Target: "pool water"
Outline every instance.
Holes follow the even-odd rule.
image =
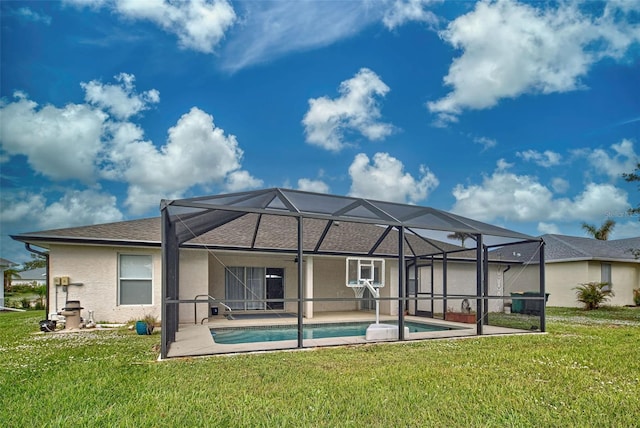
[[[256,327],[211,329],[212,336],[216,344],[231,344],[291,340],[297,340],[298,334],[297,329],[297,325],[289,326],[274,326]],[[355,336],[365,336],[367,328],[372,322],[358,322],[356,323],[324,324],[319,324],[305,325],[303,329],[303,339],[314,339],[340,337]],[[440,331],[453,329],[451,327],[421,323],[407,321],[404,326],[409,328],[410,333]]]

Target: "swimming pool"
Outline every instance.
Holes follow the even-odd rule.
[[[233,344],[257,342],[264,342],[290,340],[296,340],[298,336],[297,329],[297,325],[284,326],[245,327],[229,328],[219,328],[211,329],[211,334],[216,344]],[[365,336],[367,328],[372,322],[352,322],[350,323],[315,324],[305,325],[303,329],[303,339],[315,339],[354,336]],[[456,329],[452,327],[407,321],[404,327],[408,327],[410,333],[429,332],[451,330]],[[385,324],[398,324],[393,322]]]

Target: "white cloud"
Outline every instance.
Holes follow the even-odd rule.
[[[613,180],[622,178],[622,174],[632,172],[640,159],[640,155],[636,154],[633,144],[629,139],[623,139],[620,143],[611,145],[611,148],[615,154],[611,156],[604,150],[600,149],[596,149],[590,152],[586,152],[589,162],[598,173],[609,176]]]
[[[517,152],[516,155],[526,161],[533,162],[540,166],[545,167],[549,167],[559,165],[563,156],[555,152],[546,149],[543,153],[538,152],[534,150],[527,150],[523,152]]]
[[[52,20],[50,16],[33,11],[31,8],[25,7],[21,7],[15,11],[15,14],[19,16],[28,21],[38,23],[42,23],[46,25],[50,25]]]
[[[640,222],[637,218],[634,220],[623,222],[617,222],[615,227],[611,234],[610,239],[615,239],[634,238],[640,236]]]
[[[453,195],[457,199],[451,211],[482,221],[491,221],[497,219],[520,222],[535,221],[587,221],[602,218],[606,210],[625,211],[630,207],[627,193],[609,184],[588,183],[582,192],[571,198],[556,198],[552,191],[540,183],[536,177],[528,176],[519,176],[510,172],[503,167],[498,167],[491,176],[485,176],[481,184],[464,186],[460,184],[454,188]]]
[[[229,178],[228,187],[243,184],[251,185],[259,182],[244,173],[237,172],[234,176],[228,176],[239,169],[243,152],[239,147],[234,135],[225,135],[224,130],[215,126],[212,116],[194,106],[189,112],[183,115],[173,127],[169,129],[167,143],[158,150],[152,142],[142,140],[128,141],[124,138],[120,140],[115,140],[108,157],[113,161],[110,171],[111,176],[118,176],[129,183],[128,197],[125,203],[134,214],[139,214],[156,205],[163,198],[172,199],[181,197],[182,193],[193,185],[223,184]],[[140,137],[134,128],[129,127],[123,132],[125,136]]]
[[[514,166],[513,165],[512,163],[508,163],[505,159],[502,158],[497,161],[497,165],[496,170],[498,171],[502,171],[510,168]]]
[[[387,201],[416,203],[427,198],[430,192],[438,186],[439,182],[435,175],[425,166],[420,166],[420,173],[418,178],[414,178],[411,174],[404,172],[404,166],[402,162],[386,153],[376,153],[373,158],[373,164],[369,164],[370,160],[365,154],[361,153],[355,157],[349,168],[349,172],[352,182],[349,194],[353,196]]]
[[[101,137],[107,116],[104,112],[82,104],[68,104],[62,108],[49,105],[39,108],[37,103],[26,98],[24,94],[17,92],[15,101],[8,103],[0,102],[0,140],[3,149],[10,155],[25,155],[31,167],[37,172],[55,180],[79,179],[85,182],[93,182],[96,171],[96,159],[102,147]]]
[[[475,137],[473,140],[474,143],[480,144],[483,146],[483,150],[487,150],[496,146],[498,142],[494,139],[489,138],[485,137]]]
[[[388,29],[392,30],[408,22],[413,21],[424,22],[433,28],[438,24],[439,20],[437,16],[432,12],[425,9],[427,7],[440,1],[437,0],[395,0],[392,5],[385,13],[383,17],[383,23]]]
[[[570,185],[568,181],[564,179],[557,177],[552,179],[552,184],[551,184],[554,191],[554,192],[559,193],[563,193],[567,192],[570,187]]]
[[[345,132],[358,132],[368,139],[373,141],[383,139],[393,132],[393,126],[379,121],[381,114],[376,97],[384,97],[390,89],[379,77],[375,72],[363,67],[354,77],[341,83],[339,89],[340,97],[333,99],[323,97],[309,100],[309,109],[302,122],[305,126],[306,142],[333,151],[340,151],[345,145],[344,137]]]
[[[83,0],[66,0],[66,3],[74,4],[78,6],[88,6],[95,9],[105,6],[111,8],[113,12],[132,20],[145,20],[153,22],[165,31],[174,34],[178,37],[179,45],[183,48],[211,54],[224,37],[226,32],[236,22],[236,14],[230,3],[225,0],[193,0],[176,2],[165,0],[103,0],[96,3]]]
[[[87,190],[83,191],[69,190],[50,204],[45,195],[23,191],[19,192],[14,192],[4,189],[0,194],[0,221],[4,232],[0,238],[0,246],[4,257],[17,262],[28,259],[28,254],[24,249],[24,245],[10,238],[8,234],[15,234],[34,231],[69,227],[117,221],[123,220],[123,216],[116,206],[116,198],[96,190]]]
[[[0,219],[4,225],[10,224],[19,225],[21,229],[40,230],[119,221],[123,219],[122,213],[118,210],[115,196],[91,189],[81,191],[75,190],[67,190],[58,200],[48,204],[47,198],[42,194],[22,192],[15,194],[2,193],[2,208],[0,208]]]
[[[12,223],[17,223],[21,221],[32,222],[37,222],[42,216],[46,203],[46,199],[41,195],[27,194],[23,192],[15,195],[3,191],[1,195],[0,214],[0,222],[5,225]]]
[[[111,113],[117,119],[124,120],[140,112],[149,108],[149,104],[154,104],[160,102],[159,92],[155,88],[140,94],[136,93],[134,84],[135,76],[127,73],[121,73],[113,77],[119,84],[114,85],[110,84],[104,84],[97,80],[93,80],[88,83],[81,82],[81,86],[85,91],[85,100],[89,103]]]
[[[238,170],[232,172],[227,175],[225,187],[227,191],[234,192],[257,188],[263,186],[263,181],[252,176],[248,171],[242,170]]]
[[[561,233],[559,228],[556,224],[543,222],[539,222],[537,228],[538,232],[542,234],[559,234]]]
[[[626,23],[628,18],[623,9],[611,4],[607,6],[602,16],[594,17],[583,14],[574,2],[562,2],[557,7],[543,10],[530,5],[508,0],[478,2],[474,10],[452,21],[440,35],[443,40],[462,51],[462,55],[454,60],[443,82],[452,89],[444,98],[426,104],[430,111],[437,115],[436,124],[442,125],[456,120],[464,109],[486,109],[494,106],[503,98],[514,98],[527,93],[540,93],[545,94],[570,91],[583,87],[580,79],[586,75],[593,64],[605,57],[617,59],[622,57],[631,44],[640,40],[640,26]]]
[[[566,200],[559,200],[560,209],[564,207],[552,216],[557,219],[568,218],[592,220],[598,219],[603,217],[603,212],[611,210],[616,211],[626,211],[630,206],[627,193],[623,190],[616,187],[610,184],[603,184],[589,183],[583,192],[575,197],[571,203],[566,203]]]
[[[321,180],[315,180],[304,178],[298,179],[298,190],[329,194],[330,190],[329,186]]]
[[[123,220],[123,216],[117,207],[117,201],[115,196],[103,193],[93,190],[86,190],[82,191],[69,191],[59,200],[46,207],[39,222],[41,228],[48,229],[81,225],[105,223]]]
[[[128,196],[125,203],[133,214],[142,214],[152,207],[156,207],[162,198],[178,198],[191,187],[197,185],[207,186],[214,184],[233,191],[259,187],[263,182],[241,169],[242,151],[233,135],[225,135],[225,131],[214,125],[212,116],[195,107],[181,117],[175,126],[169,129],[167,143],[158,149],[152,142],[144,140],[144,131],[139,125],[124,120],[149,107],[149,103],[160,102],[157,91],[151,90],[141,94],[136,93],[133,84],[135,77],[124,72],[115,77],[119,84],[105,85],[95,81],[83,85],[87,101],[99,108],[86,104],[69,104],[62,108],[47,106],[40,108],[23,93],[17,92],[15,102],[0,101],[0,141],[2,145],[1,159],[7,163],[14,155],[25,155],[33,170],[54,180],[78,179],[86,183],[94,183],[97,178],[128,183]]]
[[[272,60],[293,52],[299,52],[329,45],[337,41],[356,34],[362,29],[377,20],[380,16],[376,10],[380,5],[371,2],[349,1],[316,1],[312,2],[290,1],[257,1],[242,3],[245,11],[241,25],[243,30],[236,33],[223,50],[222,67],[232,72],[256,64]]]

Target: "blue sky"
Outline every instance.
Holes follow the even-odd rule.
[[[327,1],[318,2],[197,0],[189,2],[120,0],[56,2],[2,2],[0,100],[1,257],[18,262],[30,259],[21,245],[7,237],[11,234],[160,215],[159,200],[271,187],[284,187],[431,206],[534,235],[553,233],[583,236],[582,221],[598,225],[610,217],[617,222],[612,238],[640,236],[640,220],[625,213],[640,201],[637,184],[625,183],[620,174],[634,170],[640,151],[640,3],[635,0],[603,2],[555,2]]]

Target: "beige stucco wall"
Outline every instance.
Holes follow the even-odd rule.
[[[577,301],[575,287],[586,282],[601,282],[601,261],[569,261],[545,263],[545,279],[546,292],[550,294],[547,306],[576,307],[583,307],[584,305]],[[612,276],[613,290],[615,294],[606,304],[615,305],[633,305],[632,289],[640,287],[640,264],[629,262],[610,262],[612,267]],[[532,265],[525,268],[521,276],[531,281],[538,275],[539,265]],[[514,289],[509,291],[523,291]]]
[[[298,291],[297,264],[293,262],[294,256],[286,255],[259,254],[249,255],[237,253],[219,253],[209,256],[209,291],[212,296],[218,299],[224,299],[225,293],[225,278],[224,267],[242,266],[247,267],[268,267],[285,269],[285,298],[290,299],[296,299]],[[345,257],[323,257],[313,256],[313,297],[318,299],[325,298],[355,298],[354,291],[345,285]],[[385,279],[385,287],[380,289],[380,297],[397,297],[397,262],[393,260],[386,260]],[[313,303],[313,312],[354,311],[360,306],[357,301],[318,301]],[[387,301],[381,301],[380,306],[381,314],[397,314],[397,302]],[[297,302],[285,302],[285,308],[287,312],[297,313]]]
[[[79,300],[83,309],[80,314],[83,318],[88,319],[89,311],[94,311],[94,319],[98,322],[102,321],[115,322],[125,322],[141,317],[145,314],[160,315],[161,286],[161,270],[160,249],[93,246],[59,245],[51,245],[50,250],[50,312],[58,312],[64,307],[67,300]],[[153,305],[118,305],[118,254],[138,254],[151,255],[153,263]],[[54,277],[69,276],[71,283],[82,283],[82,286],[70,285],[65,293],[62,286],[53,286]]]
[[[161,311],[161,249],[150,248],[63,245],[52,245],[50,252],[50,312],[59,312],[68,300],[79,300],[84,308],[81,315],[87,320],[89,310],[94,311],[95,321],[125,322],[140,318],[146,314],[153,314],[159,318]],[[292,255],[225,253],[213,254],[205,251],[182,249],[180,253],[180,299],[193,299],[197,294],[209,295],[224,300],[225,292],[224,266],[279,267],[285,270],[285,298],[296,299],[298,291],[297,266]],[[153,257],[153,303],[149,305],[118,305],[118,254],[147,254]],[[600,281],[601,269],[600,262],[583,262],[546,263],[546,290],[550,295],[548,306],[581,306],[576,300],[574,287],[583,282]],[[314,257],[313,258],[313,280],[314,298],[339,298],[354,297],[353,291],[345,286],[345,257]],[[503,275],[505,265],[489,264],[489,287],[491,295],[509,295],[514,291],[535,291],[539,285],[539,265],[514,266]],[[640,286],[640,263],[614,263],[612,265],[612,281],[615,294],[610,303],[616,305],[632,304],[632,289]],[[448,294],[476,295],[476,264],[450,261],[448,265]],[[398,276],[397,259],[387,259],[385,278],[386,286],[380,290],[381,298],[398,297]],[[209,304],[198,304],[194,318],[194,304],[180,304],[180,322],[189,324],[209,316]],[[319,302],[313,302],[313,312],[357,310],[358,302]],[[72,283],[82,283],[82,286],[71,285],[65,293],[61,287],[53,286],[53,278],[68,275]],[[433,276],[435,293],[442,293],[442,265],[436,262]],[[397,301],[381,300],[380,305],[381,314],[397,315]],[[420,286],[423,291],[429,290],[431,278],[430,268],[424,266],[420,271]],[[489,311],[502,311],[503,300],[490,300]],[[297,313],[297,302],[286,302],[285,311]],[[461,300],[450,299],[446,305],[458,309]],[[434,312],[443,312],[442,301],[435,301]],[[419,310],[429,310],[426,302],[420,302]],[[469,299],[474,311],[476,299]]]
[[[180,249],[179,266],[180,289],[179,300],[192,300],[199,295],[205,295],[198,298],[205,300],[208,293],[209,275],[209,259],[206,251],[196,250]],[[209,316],[209,303],[184,303],[179,305],[179,323],[190,323],[199,322],[203,319]],[[194,318],[194,309],[197,315]]]
[[[520,266],[512,266],[506,273],[507,265],[490,263],[488,267],[489,274],[488,278],[489,296],[510,296],[510,291],[536,291],[539,287],[539,276],[537,271],[527,271]],[[460,295],[477,296],[477,283],[476,262],[448,261],[447,266],[447,295]],[[444,301],[440,298],[433,301],[433,312],[442,314],[445,309],[456,311],[461,309],[462,298],[449,298],[444,309]],[[443,266],[441,262],[435,262],[433,269],[433,290],[436,295],[443,293]],[[431,289],[431,267],[420,267],[419,277],[420,291],[429,293]],[[488,302],[490,312],[497,312],[502,311],[506,300],[490,298]],[[431,302],[425,297],[418,302],[418,310],[425,311],[431,311]],[[476,311],[476,298],[468,297],[472,311]],[[410,306],[413,312],[413,302]]]
[[[83,309],[80,316],[88,320],[89,310],[94,311],[94,319],[98,322],[124,323],[150,314],[160,318],[161,310],[161,291],[162,281],[160,249],[146,248],[63,245],[51,245],[50,250],[50,312],[59,312],[64,308],[66,300],[79,300]],[[118,305],[118,266],[119,254],[132,254],[151,255],[153,264],[152,277],[152,305]],[[181,250],[180,257],[181,299],[193,298],[198,292],[207,293],[207,278],[208,260],[205,252],[192,250]],[[54,277],[69,276],[71,283],[82,283],[83,285],[70,285],[65,293],[62,286],[53,286]],[[181,305],[179,318],[193,323],[193,305]]]
[[[225,296],[225,267],[259,267],[280,268],[284,268],[285,292],[285,298],[290,299],[297,298],[297,288],[298,284],[297,275],[297,264],[293,261],[295,256],[289,255],[274,255],[231,253],[218,253],[209,255],[209,293],[213,298],[224,300]],[[285,302],[285,310],[288,312],[297,312],[297,302]]]
[[[551,294],[549,301],[550,306],[582,307],[584,305],[576,300],[576,291],[574,287],[587,282],[598,282],[602,281],[601,272],[601,261],[577,261],[575,262],[549,263],[546,265],[547,289]],[[605,304],[618,305],[633,305],[632,289],[640,287],[640,264],[636,263],[611,262],[611,276],[612,288],[615,295],[608,300]]]

